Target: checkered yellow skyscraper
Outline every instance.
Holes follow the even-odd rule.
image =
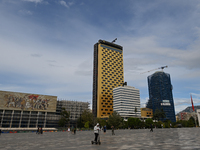
[[[94,58],[93,79],[93,105],[92,107],[94,116],[100,118],[106,118],[113,114],[113,88],[120,86],[122,86],[124,82],[123,61],[123,47],[119,45],[109,42],[103,40],[99,40],[94,46]]]

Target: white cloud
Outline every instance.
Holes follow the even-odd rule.
[[[66,7],[67,8],[69,8],[69,5],[63,0],[61,0],[60,3],[62,5]]]
[[[26,15],[32,15],[33,13],[31,11],[27,10],[19,10],[19,14]]]
[[[75,3],[73,2],[68,2],[68,3],[63,0],[59,1],[60,4],[67,8],[71,8],[69,7],[71,6]]]
[[[22,0],[24,1],[37,3],[40,3],[44,0]]]
[[[73,2],[69,2],[68,5],[71,6],[75,3]]]

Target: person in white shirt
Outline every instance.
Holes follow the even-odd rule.
[[[97,142],[97,140],[99,133],[100,128],[99,127],[99,123],[97,123],[97,124],[94,128],[95,140],[93,141]]]

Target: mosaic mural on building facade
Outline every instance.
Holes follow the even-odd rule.
[[[0,108],[5,109],[15,109],[25,110],[36,111],[51,111],[55,112],[56,110],[57,97],[55,96],[42,95],[34,94],[21,93],[13,92],[0,91]]]

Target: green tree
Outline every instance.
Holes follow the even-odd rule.
[[[189,117],[191,118],[187,121],[187,126],[190,127],[195,127],[195,119],[193,117]]]
[[[156,120],[160,121],[161,118],[162,120],[166,117],[165,113],[163,109],[160,110],[158,109],[157,108],[153,114],[153,119]]]
[[[159,122],[160,113],[159,109],[156,109],[154,113],[153,114],[153,118],[154,120],[158,120]]]
[[[113,114],[109,116],[108,120],[108,124],[111,126],[114,126],[116,128],[120,128],[122,126],[122,122],[123,120],[119,114],[115,111],[113,111]]]
[[[84,110],[79,119],[78,120],[78,121],[82,122],[77,124],[81,125],[85,125],[85,123],[89,121],[89,127],[93,127],[93,116],[92,112],[91,112],[88,110]]]
[[[137,108],[135,106],[134,113],[135,111],[135,115],[136,117],[137,109]]]
[[[153,120],[150,118],[149,118],[145,120],[145,125],[146,127],[150,127],[151,124],[153,124]]]
[[[140,126],[140,128],[145,128],[145,122],[143,121],[141,121]]]
[[[200,125],[199,124],[198,118],[196,116],[196,126]]]
[[[94,124],[95,126],[98,122],[99,123],[101,127],[107,125],[107,123],[105,119],[97,118],[95,118]]]
[[[128,121],[124,121],[124,119],[122,119],[122,127],[123,129],[128,128]]]
[[[136,128],[140,128],[141,124],[141,120],[139,118],[135,118],[135,126]]]
[[[60,118],[58,123],[60,127],[65,127],[68,122],[69,122],[70,112],[66,111],[65,108],[62,108],[60,115],[61,115],[61,118]]]
[[[84,127],[88,129],[89,127],[89,121],[87,121],[84,126]]]
[[[132,128],[133,128],[134,124],[134,119],[135,118],[132,117],[128,118],[128,119],[127,123],[128,121],[128,126]]]
[[[163,107],[160,112],[160,116],[158,117],[162,118],[162,120],[167,117],[166,116],[166,115],[163,109]]]
[[[81,115],[77,120],[77,124],[79,128],[85,127],[84,126],[84,124],[82,122]]]
[[[128,126],[132,128],[134,127],[135,128],[139,128],[141,124],[141,122],[139,118],[134,118],[130,117],[129,119],[128,117]]]
[[[168,120],[168,119],[164,121],[164,124],[165,128],[170,128],[170,124],[172,124],[171,121],[172,120]]]
[[[177,125],[181,124],[182,127],[187,127],[187,125],[188,121],[184,120],[180,120],[176,122]]]
[[[155,123],[156,127],[157,128],[161,128],[161,124],[163,124],[163,122],[161,121],[159,121]]]

